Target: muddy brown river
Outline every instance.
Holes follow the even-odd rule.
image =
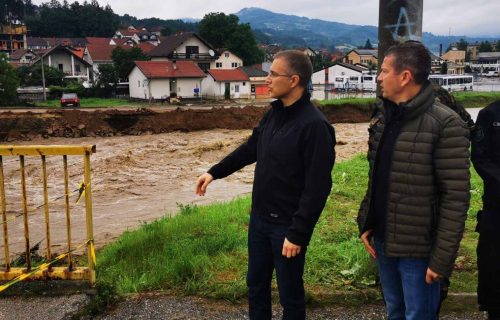
[[[135,136],[36,139],[32,141],[15,143],[24,145],[39,144],[47,145],[64,144],[95,144],[98,150],[92,157],[92,186],[94,237],[97,248],[117,238],[123,232],[136,229],[142,224],[159,218],[167,214],[171,215],[177,212],[180,205],[198,205],[228,200],[251,193],[254,166],[249,166],[225,179],[214,181],[209,187],[205,197],[195,196],[194,189],[197,177],[248,137],[252,130],[237,130],[218,129],[209,131],[181,132]],[[3,157],[8,218],[9,244],[12,259],[24,252],[24,230],[22,217],[13,218],[22,212],[19,161],[18,157]],[[64,185],[62,157],[47,157],[50,207],[51,248],[54,253],[66,251],[66,225],[64,197]],[[26,167],[30,238],[31,246],[39,242],[42,250],[46,247],[44,210],[37,207],[43,204],[41,162],[38,157],[26,157]],[[337,162],[367,151],[368,123],[353,124],[336,124],[337,142]],[[71,239],[74,246],[86,241],[84,200],[76,204],[77,193],[73,192],[70,197],[71,209]],[[70,190],[75,190],[83,177],[83,158],[68,156],[68,164],[70,179]],[[3,261],[3,240],[0,255]]]

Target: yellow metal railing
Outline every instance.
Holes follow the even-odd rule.
[[[3,271],[0,269],[0,281],[11,281],[0,287],[0,292],[5,289],[11,284],[26,279],[50,279],[73,280],[88,280],[93,286],[96,280],[95,269],[95,257],[93,235],[91,182],[91,154],[96,152],[95,146],[44,146],[38,145],[26,146],[0,145],[0,195],[3,232],[4,239],[3,243],[5,259]],[[43,190],[43,204],[44,212],[46,247],[45,258],[47,262],[34,268],[32,266],[28,212],[26,184],[26,174],[25,157],[32,156],[41,158]],[[19,157],[21,182],[21,212],[18,216],[23,216],[24,227],[25,257],[26,264],[22,267],[12,267],[9,249],[9,235],[6,192],[5,191],[4,157]],[[66,223],[67,251],[53,259],[51,249],[50,219],[46,156],[62,156],[63,163],[65,211]],[[69,187],[68,156],[79,156],[83,156],[83,182],[77,190],[85,200],[86,226],[86,241],[78,246],[72,244],[70,205],[69,199],[70,193]],[[79,267],[74,265],[72,254],[75,250],[87,247],[88,267]],[[52,267],[54,263],[62,260],[67,257],[67,267]]]
[[[27,33],[27,27],[24,25],[0,25],[0,33],[10,35],[22,35]]]

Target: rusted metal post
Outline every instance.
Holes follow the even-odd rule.
[[[3,160],[1,155],[0,157],[0,195],[2,215],[2,219],[4,239],[5,266],[5,271],[8,272],[10,271],[10,257],[8,237],[8,230],[6,210],[6,201],[4,181],[3,166]]]
[[[51,261],[51,254],[50,231],[49,208],[48,190],[47,183],[46,158],[46,157],[47,156],[43,155],[41,156],[42,162],[42,171],[43,179],[44,201],[44,211],[45,215],[46,233],[46,257],[47,261]]]
[[[69,179],[67,161],[67,155],[63,155],[64,173],[65,198],[66,216],[67,237],[68,255],[68,269],[71,270],[73,269],[72,257],[71,252],[71,220],[70,215],[69,192]]]
[[[31,256],[30,252],[29,229],[28,217],[27,200],[26,190],[25,171],[25,165],[24,156],[20,156],[21,183],[22,201],[22,207],[24,219],[24,231],[25,239],[26,257],[27,271],[31,271]]]
[[[87,238],[89,242],[87,247],[88,259],[88,266],[90,274],[90,281],[91,285],[94,285],[96,281],[96,275],[95,271],[96,267],[95,262],[94,241],[93,234],[93,223],[92,204],[91,181],[91,163],[90,159],[92,152],[87,149],[84,156],[84,184],[85,200],[86,218],[87,234]]]
[[[422,41],[423,0],[379,0],[379,19],[378,38],[379,42],[378,47],[378,65],[379,71],[382,64],[386,50],[391,46],[399,42],[404,42],[409,40]]]

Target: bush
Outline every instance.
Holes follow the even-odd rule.
[[[75,93],[80,97],[86,96],[86,91],[85,86],[84,88],[82,84],[72,83],[66,86],[49,86],[50,94],[50,98],[53,99],[57,99],[61,97],[63,93]]]

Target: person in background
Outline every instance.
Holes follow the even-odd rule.
[[[479,234],[477,250],[478,276],[478,289],[477,289],[479,309],[487,312],[490,320],[500,320],[500,199],[500,99],[481,110],[478,115],[475,132],[472,141],[472,162],[477,172],[484,181],[483,205],[482,210],[478,212],[477,217],[478,223],[476,229]]]

